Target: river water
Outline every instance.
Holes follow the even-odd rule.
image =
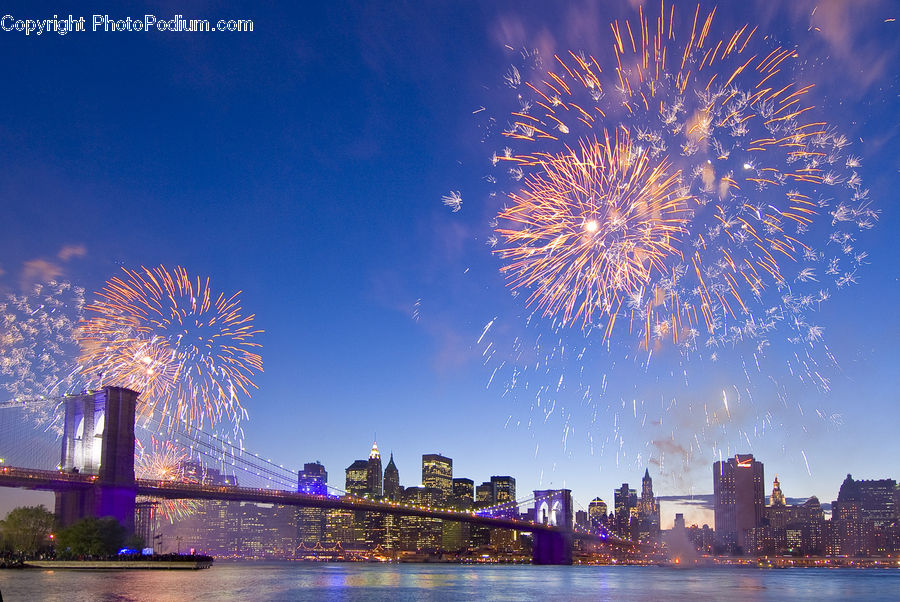
[[[900,600],[900,569],[765,569],[734,567],[691,569],[626,566],[570,566],[487,565],[475,566],[421,564],[336,564],[217,562],[211,569],[198,571],[78,571],[0,570],[0,590],[3,602],[45,600],[72,601],[263,600],[388,600],[392,602],[431,600],[614,600],[618,601],[721,600],[733,602],[748,600],[809,601],[842,600]]]

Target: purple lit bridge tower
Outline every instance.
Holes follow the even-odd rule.
[[[117,387],[105,387],[99,391],[65,398],[63,404],[65,415],[60,470],[66,473],[97,476],[93,487],[75,487],[56,491],[56,514],[62,525],[69,525],[87,516],[113,516],[130,531],[134,531],[134,515],[136,492],[134,467],[136,391]]]

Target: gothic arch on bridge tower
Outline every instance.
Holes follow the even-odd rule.
[[[573,530],[573,521],[571,493],[567,488],[559,490],[548,490],[534,491],[535,505],[535,521],[567,530]]]
[[[558,526],[558,519],[562,512],[562,504],[560,500],[544,500],[538,505],[537,520],[538,522],[552,526]]]

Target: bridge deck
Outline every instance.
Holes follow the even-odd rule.
[[[374,500],[350,496],[338,497],[320,496],[290,491],[196,484],[180,482],[136,479],[134,483],[136,495],[170,499],[201,499],[263,503],[290,506],[377,512],[396,515],[430,518],[476,524],[493,528],[512,529],[524,532],[558,532],[562,530],[557,527],[514,518],[483,516],[474,511],[429,508],[395,502]],[[7,467],[0,468],[0,486],[55,491],[90,488],[99,484],[97,475]],[[574,537],[618,547],[632,547],[634,543],[613,538],[601,538],[590,533],[575,532]]]

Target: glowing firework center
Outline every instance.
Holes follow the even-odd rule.
[[[501,226],[496,230],[507,244],[496,253],[508,262],[503,268],[513,288],[523,287],[533,290],[527,303],[537,305],[547,315],[560,313],[564,322],[590,322],[595,313],[614,314],[626,299],[636,300],[650,310],[655,302],[652,295],[643,299],[653,275],[665,275],[663,259],[676,252],[673,245],[685,231],[689,197],[680,193],[680,173],[673,171],[668,161],[651,159],[647,150],[634,144],[627,132],[617,131],[613,140],[607,135],[603,141],[581,141],[578,150],[559,155],[538,157],[536,163],[541,172],[527,178],[522,193],[509,195],[513,205],[500,213]]]

